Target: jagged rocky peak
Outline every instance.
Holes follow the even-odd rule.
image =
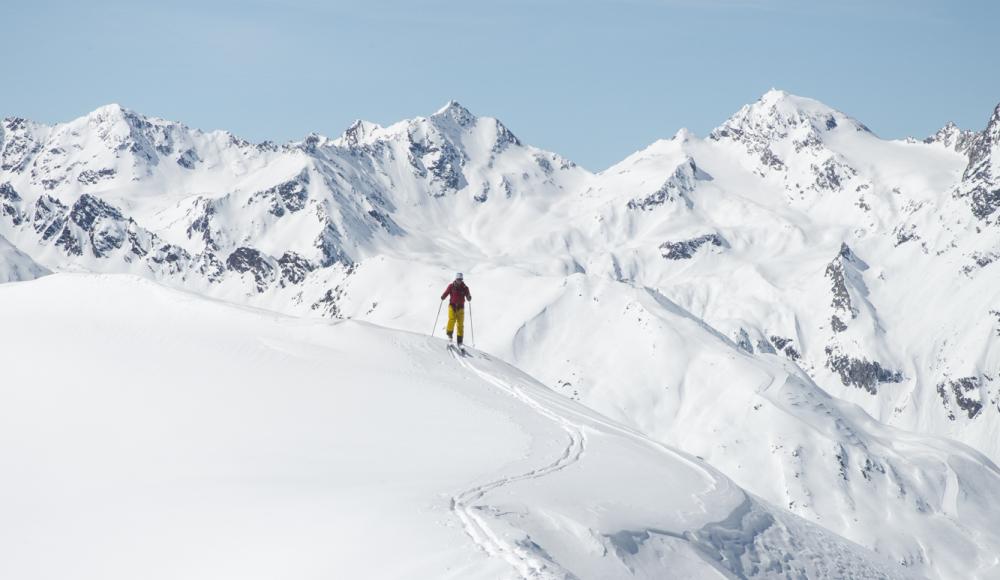
[[[92,125],[104,125],[125,124],[135,130],[148,130],[154,127],[167,127],[191,130],[181,123],[164,119],[158,117],[145,115],[116,103],[112,103],[97,108],[76,121],[83,120]]]
[[[837,258],[841,258],[851,263],[861,270],[866,270],[870,266],[858,257],[846,242],[842,242]]]
[[[2,126],[0,126],[0,142],[5,133],[9,132],[11,133],[22,132],[31,127],[39,126],[38,124],[26,118],[13,116],[3,118]]]
[[[847,115],[816,100],[795,95],[776,89],[772,89],[763,95],[757,102],[744,106],[719,127],[712,131],[709,138],[715,140],[727,138],[741,141],[748,140],[752,141],[761,140],[775,141],[786,137],[795,130],[818,134],[846,126],[858,131],[870,132],[867,127]]]
[[[1000,103],[998,103],[994,109],[986,128],[983,133],[984,139],[988,142],[994,145],[1000,144]]]
[[[463,128],[472,126],[476,123],[477,117],[455,100],[451,100],[447,104],[432,115],[431,119],[438,122],[445,121],[456,125]]]
[[[960,129],[954,122],[949,122],[934,134],[924,139],[924,143],[931,144],[939,144],[952,149],[963,154],[970,147],[975,139],[979,134],[974,131]]]
[[[3,122],[3,126],[0,130],[0,170],[16,172],[24,170],[30,163],[33,158],[42,148],[47,135],[51,128],[20,117],[6,117]]]
[[[124,107],[116,103],[112,103],[98,108],[85,116],[81,120],[91,127],[95,127],[101,136],[113,134],[135,138],[148,135],[155,125],[166,126],[174,124],[160,119],[149,118]],[[76,123],[70,122],[71,130],[77,130]]]
[[[981,220],[992,221],[1000,208],[1000,104],[994,110],[985,129],[971,140],[966,152],[969,162],[963,173],[962,182],[955,192],[956,197],[968,198],[973,215]]]
[[[81,129],[94,132],[108,149],[119,153],[126,152],[150,164],[156,164],[159,157],[173,154],[180,132],[188,131],[186,127],[177,123],[142,115],[115,103],[96,109],[82,118],[57,127],[57,137],[81,145]]]
[[[633,199],[628,202],[627,207],[632,210],[640,209],[648,211],[670,202],[681,201],[688,209],[692,209],[694,205],[691,195],[697,186],[698,181],[712,181],[713,177],[698,167],[694,159],[687,155],[671,175],[660,188],[647,196]]]
[[[336,140],[332,140],[325,136],[316,132],[312,132],[305,137],[301,142],[292,144],[293,147],[297,147],[302,150],[308,153],[316,153],[316,151],[332,144],[337,144],[344,145],[343,138]]]
[[[973,133],[973,137],[970,141],[967,153],[970,159],[969,169],[987,159],[996,148],[1000,147],[1000,104],[998,104],[992,113],[985,129],[980,133]],[[969,170],[965,171],[968,175]]]
[[[356,147],[364,144],[370,141],[374,136],[376,132],[382,129],[381,125],[367,121],[358,119],[353,122],[344,132],[338,141],[342,144],[349,147]]]

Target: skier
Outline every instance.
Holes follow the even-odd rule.
[[[462,273],[458,272],[455,277],[454,281],[450,283],[441,296],[442,302],[446,297],[450,296],[448,315],[448,320],[446,332],[450,342],[457,322],[457,346],[462,349],[464,330],[464,306],[465,300],[471,301],[471,294],[469,288],[464,282]]]

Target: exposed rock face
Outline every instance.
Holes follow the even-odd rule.
[[[857,258],[846,243],[842,243],[840,253],[830,262],[825,271],[825,276],[831,280],[831,290],[832,298],[831,305],[835,311],[845,316],[849,319],[855,319],[858,315],[858,311],[852,301],[848,286],[848,276],[860,276],[860,272],[868,269],[867,264]]]
[[[14,117],[4,119],[3,126],[4,137],[0,154],[0,169],[13,173],[17,173],[25,171],[35,155],[41,151],[44,144],[36,140],[32,130],[37,127],[26,119]]]
[[[251,195],[250,203],[268,203],[270,213],[278,217],[284,216],[286,212],[294,213],[301,210],[305,207],[308,197],[309,173],[307,169],[303,169],[297,176],[292,179]]]
[[[827,366],[839,375],[840,379],[845,386],[852,386],[863,389],[873,395],[878,394],[878,385],[885,383],[899,383],[905,380],[901,372],[884,368],[879,362],[856,358],[840,353],[837,348],[828,346],[825,350],[828,356]]]
[[[189,148],[180,153],[176,161],[178,165],[185,169],[192,170],[196,168],[198,164],[202,162],[201,158],[193,148]]]
[[[92,185],[104,180],[108,180],[114,178],[116,174],[116,170],[109,168],[103,168],[105,169],[93,170],[88,169],[83,171],[78,175],[77,179],[80,183]]]
[[[315,269],[315,266],[309,261],[294,252],[287,252],[278,259],[278,263],[281,273],[281,281],[282,285],[291,284],[299,284],[304,281],[307,275]]]
[[[694,160],[690,157],[680,165],[666,182],[656,191],[646,197],[630,200],[627,205],[628,209],[650,211],[668,202],[682,201],[689,210],[694,206],[691,194],[697,185],[697,181],[710,181],[712,177],[698,168]]]
[[[794,347],[793,340],[789,338],[776,335],[770,336],[770,341],[773,346],[772,352],[776,351],[784,353],[787,358],[794,361],[798,361],[801,357],[801,353]]]
[[[955,123],[949,122],[933,135],[923,141],[928,144],[937,143],[961,153],[965,153],[974,143],[979,134],[978,132],[959,129]]]
[[[858,174],[857,170],[846,163],[831,156],[820,164],[812,164],[811,168],[815,175],[814,188],[818,190],[833,191],[839,191],[843,190],[845,182]]]
[[[66,214],[69,209],[58,200],[48,195],[43,195],[35,202],[32,220],[34,229],[40,236],[41,241],[48,241],[61,231],[66,221]]]
[[[956,421],[955,408],[967,415],[968,419],[974,419],[980,414],[984,406],[981,392],[985,382],[991,382],[988,378],[984,381],[981,376],[968,376],[938,383],[937,391],[948,413],[949,419]]]
[[[846,324],[835,314],[831,316],[831,327],[834,331],[839,333],[844,331],[848,328]]]
[[[967,198],[973,215],[980,220],[997,222],[994,217],[1000,207],[1000,105],[994,110],[986,129],[980,134],[966,139],[967,146],[965,152],[970,160],[962,176],[962,182],[955,192],[956,197]]]
[[[73,206],[69,215],[70,222],[77,225],[88,236],[94,255],[98,257],[106,257],[109,251],[120,248],[125,240],[126,219],[118,209],[93,196],[84,193]]]
[[[352,264],[345,267],[343,271],[343,281],[332,288],[328,288],[322,296],[310,306],[310,310],[320,312],[324,317],[335,318],[343,318],[340,304],[346,292],[346,288],[352,275],[356,273],[356,267]]]
[[[225,239],[222,226],[216,223],[216,217],[222,205],[222,200],[199,198],[195,203],[192,212],[195,217],[190,222],[186,231],[188,238],[200,237],[203,241],[207,251],[220,251]]]
[[[745,328],[740,328],[735,341],[738,347],[750,354],[753,354],[754,352],[753,344],[748,333]]]
[[[21,209],[22,198],[9,182],[0,183],[0,216],[7,218],[16,226],[20,225],[25,219]]]
[[[718,234],[707,234],[690,239],[676,242],[665,242],[660,245],[661,254],[665,259],[672,260],[684,260],[693,258],[699,248],[706,245],[721,248],[725,248],[729,247],[727,242]]]
[[[433,195],[442,196],[460,189],[466,186],[467,182],[462,171],[464,161],[463,157],[456,147],[449,142],[443,141],[437,143],[427,140],[413,140],[410,147],[411,164],[422,177],[427,177],[433,188]]]
[[[226,260],[227,269],[240,273],[250,273],[253,277],[257,290],[263,292],[275,279],[276,268],[272,261],[256,249],[245,247],[240,247],[233,251]]]
[[[522,142],[505,126],[497,120],[496,125],[496,138],[492,150],[495,155],[503,152],[512,146],[522,146]]]

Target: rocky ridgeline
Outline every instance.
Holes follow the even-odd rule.
[[[994,111],[985,130],[981,133],[972,135],[964,135],[960,143],[956,140],[956,149],[962,151],[968,156],[969,162],[962,176],[962,181],[955,192],[956,197],[968,199],[973,215],[977,218],[995,225],[1000,224],[1000,166],[1000,104]]]

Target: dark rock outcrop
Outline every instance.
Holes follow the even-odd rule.
[[[628,209],[635,210],[650,211],[668,202],[682,201],[689,210],[694,206],[691,196],[699,181],[711,181],[713,177],[698,168],[694,160],[690,157],[680,165],[658,190],[644,197],[630,200],[627,205]]]
[[[863,389],[873,395],[877,394],[879,385],[885,383],[899,383],[905,380],[901,372],[888,369],[878,362],[862,358],[857,358],[841,353],[838,348],[829,346],[825,350],[827,357],[826,366],[838,374],[843,385],[852,386]]]
[[[239,247],[230,254],[226,261],[226,269],[240,273],[249,273],[253,276],[258,292],[263,292],[276,278],[276,269],[269,259],[258,250],[247,247]]]
[[[278,260],[278,265],[281,272],[281,282],[282,286],[289,284],[300,284],[315,267],[310,261],[293,252],[285,252]]]
[[[948,418],[955,421],[956,417],[951,407],[951,402],[967,415],[968,419],[973,419],[982,412],[983,402],[979,392],[984,381],[978,376],[969,376],[951,380],[946,380],[937,384],[937,391],[948,413]]]
[[[727,242],[718,234],[707,234],[694,238],[676,242],[665,242],[659,246],[663,258],[671,260],[683,260],[693,258],[698,249],[705,245],[713,246],[723,248],[729,247]]]

